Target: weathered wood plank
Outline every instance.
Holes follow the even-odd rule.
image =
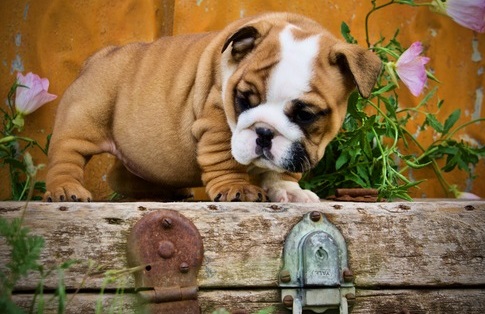
[[[47,265],[58,264],[70,259],[82,259],[84,263],[74,266],[66,274],[66,286],[71,289],[78,288],[83,278],[87,278],[84,288],[95,289],[103,285],[103,276],[87,275],[86,260],[92,260],[100,267],[98,271],[126,268],[126,238],[132,225],[145,214],[152,210],[171,209],[180,211],[197,226],[203,238],[205,249],[204,263],[198,278],[201,288],[240,287],[276,287],[284,239],[290,228],[299,221],[304,213],[315,210],[321,211],[341,230],[348,244],[350,266],[354,272],[356,288],[389,287],[447,287],[485,285],[485,201],[459,202],[372,203],[374,204],[327,202],[316,204],[191,203],[67,203],[63,204],[29,203],[24,222],[35,233],[45,237],[47,246],[42,255],[42,262]],[[8,218],[19,217],[22,204],[14,202],[0,203],[0,215]],[[32,290],[37,278],[32,276],[19,283],[17,290]],[[8,259],[8,253],[4,242],[0,238],[0,268]],[[57,280],[54,276],[46,279],[46,288],[57,286]],[[124,285],[133,287],[133,279],[129,275]]]
[[[401,314],[405,313],[420,314],[453,314],[457,313],[478,314],[484,313],[485,305],[485,291],[478,289],[460,289],[430,290],[426,289],[414,290],[360,290],[357,294],[355,306],[351,313],[356,314]],[[261,310],[271,308],[271,313],[291,313],[279,303],[280,298],[278,290],[255,289],[257,290],[199,291],[199,299],[203,314],[210,313],[218,309],[224,309],[233,313],[256,313]],[[119,297],[112,294],[106,294],[101,297],[99,294],[77,293],[72,300],[70,295],[65,314],[78,313],[94,313],[97,302],[101,300],[103,312],[109,312],[111,308],[113,313],[134,313],[136,301],[134,295],[128,294]],[[15,295],[14,299],[17,304],[26,309],[30,307],[33,295]],[[45,313],[57,313],[57,305],[54,301],[46,304]],[[52,295],[45,295],[46,300],[51,299]]]

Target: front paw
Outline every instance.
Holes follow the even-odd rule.
[[[264,202],[268,200],[268,199],[263,189],[254,185],[247,183],[239,183],[237,184],[229,184],[223,185],[219,188],[215,188],[208,192],[211,199],[216,202],[223,202],[227,201],[236,202]]]
[[[73,201],[74,202],[89,202],[93,199],[91,193],[80,184],[76,182],[70,182],[57,185],[49,185],[47,191],[44,195],[44,201],[53,202],[61,202],[65,201],[69,202]]]
[[[302,189],[297,182],[284,181],[280,181],[275,183],[267,189],[267,193],[270,200],[274,202],[298,202],[307,203],[316,202],[320,202],[320,198],[313,192],[309,190]]]

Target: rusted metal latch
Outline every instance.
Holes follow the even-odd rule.
[[[193,223],[177,211],[169,210],[159,210],[148,214],[138,221],[133,228],[128,238],[128,262],[130,267],[137,267],[141,269],[135,273],[135,284],[145,312],[152,313],[184,313],[188,314],[201,313],[197,298],[197,275],[203,261],[203,245],[201,236]]]
[[[304,215],[303,219],[291,230],[285,241],[283,257],[283,266],[279,275],[279,285],[282,289],[281,301],[288,308],[292,308],[294,313],[300,313],[304,310],[311,310],[318,313],[323,313],[329,310],[338,310],[340,314],[347,314],[355,299],[355,288],[353,284],[353,275],[347,265],[347,251],[345,240],[339,230],[332,224],[319,212],[312,212]]]

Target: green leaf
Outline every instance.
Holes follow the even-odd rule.
[[[443,132],[444,134],[448,133],[458,120],[461,114],[461,110],[460,109],[456,109],[447,119],[444,124]]]
[[[34,185],[34,189],[38,191],[43,193],[46,192],[46,183],[43,181],[36,181]]]
[[[354,182],[358,187],[367,187],[366,183],[365,183],[359,175],[353,172],[352,172],[348,175],[347,179]]]
[[[440,133],[443,133],[444,129],[443,125],[441,124],[433,114],[428,113],[426,116],[425,124],[429,125],[435,130]]]
[[[351,32],[349,26],[344,22],[342,22],[341,25],[341,33],[343,37],[346,41],[347,43],[356,44],[357,42],[357,40],[349,33]]]
[[[335,166],[336,170],[338,170],[345,164],[349,161],[350,157],[348,153],[344,152],[342,152],[342,153],[338,158],[336,161]]]
[[[437,104],[437,108],[440,109],[441,109],[442,105],[444,104],[444,100],[439,100]]]
[[[370,187],[369,172],[369,168],[363,165],[358,165],[357,168],[357,172],[359,176],[365,183],[362,187]]]
[[[381,95],[390,91],[396,89],[396,86],[392,84],[388,84],[381,87],[379,89],[372,92],[372,95],[377,96],[377,95]]]

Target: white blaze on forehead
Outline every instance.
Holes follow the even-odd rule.
[[[280,34],[281,56],[281,60],[275,67],[269,79],[268,85],[267,100],[268,103],[276,103],[289,101],[298,98],[304,93],[310,91],[310,83],[313,73],[314,62],[319,50],[319,36],[317,35],[300,40],[294,38],[292,31],[296,26],[288,25]]]

